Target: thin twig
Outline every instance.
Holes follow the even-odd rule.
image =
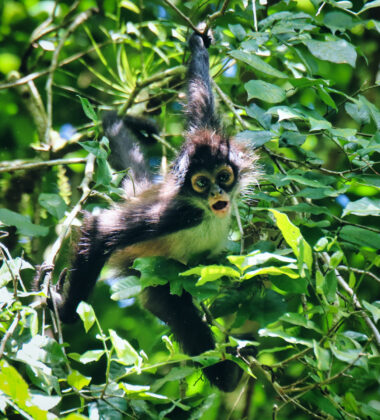
[[[350,272],[351,271],[360,274],[366,275],[371,277],[380,283],[380,278],[378,277],[374,274],[372,272],[359,269],[351,267],[348,267],[341,265],[336,268],[339,270],[341,270]]]
[[[48,167],[61,165],[82,164],[86,163],[87,159],[85,158],[72,158],[68,159],[58,159],[47,161],[36,162],[14,161],[2,162],[0,165],[0,173],[9,173],[21,170],[34,170],[43,168]]]
[[[189,26],[197,33],[201,35],[201,33],[199,30],[185,14],[181,11],[169,0],[163,0],[166,4],[172,8],[183,20],[185,20],[188,25]]]

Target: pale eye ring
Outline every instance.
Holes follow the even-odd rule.
[[[220,171],[217,175],[217,180],[218,184],[226,185],[227,186],[231,185],[234,181],[234,173],[231,167],[229,166],[227,166],[220,170]]]
[[[205,192],[207,188],[208,188],[210,184],[210,180],[207,176],[198,174],[196,175],[194,175],[191,179],[192,186],[195,191],[201,193],[201,192]]]

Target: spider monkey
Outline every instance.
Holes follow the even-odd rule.
[[[207,48],[210,44],[210,35],[193,33],[189,40],[191,55],[188,67],[188,83],[187,126],[185,141],[167,174],[161,182],[154,184],[146,161],[131,133],[143,131],[151,138],[157,128],[153,124],[128,118],[120,119],[114,114],[107,114],[103,122],[105,134],[110,140],[111,145],[120,143],[120,139],[126,143],[134,184],[132,191],[130,180],[126,182],[126,189],[130,195],[124,202],[97,215],[85,216],[72,268],[67,279],[57,285],[53,293],[61,320],[68,323],[73,322],[78,318],[76,308],[80,301],[87,300],[103,266],[110,259],[128,269],[135,258],[150,256],[162,256],[186,263],[194,256],[205,252],[212,256],[220,252],[228,235],[233,204],[240,192],[257,178],[256,164],[257,156],[244,145],[228,137],[224,132],[215,110],[209,72],[209,58]],[[144,288],[143,294],[144,306],[168,325],[184,351],[191,356],[216,348],[210,327],[204,322],[189,293],[183,291],[181,296],[170,294],[169,285]],[[243,372],[233,361],[225,360],[202,370],[210,382],[228,393],[235,389]]]

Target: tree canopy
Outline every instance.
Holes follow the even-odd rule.
[[[186,1],[164,0],[90,0],[62,1],[12,0],[0,3],[0,201],[0,411],[2,418],[51,419],[277,419],[380,419],[380,326],[380,184],[379,1],[263,0]],[[260,155],[261,179],[239,203],[239,216],[234,221],[225,253],[211,263],[205,259],[189,266],[155,257],[136,259],[134,267],[141,275],[117,278],[107,266],[90,301],[77,306],[81,322],[65,327],[45,304],[50,287],[69,266],[82,211],[96,212],[122,199],[121,181],[127,171],[117,172],[108,164],[109,144],[102,131],[101,114],[111,108],[120,114],[143,115],[156,120],[162,132],[148,154],[153,166],[165,168],[183,140],[186,79],[187,39],[202,21],[213,31],[214,41],[209,49],[214,91],[227,133],[248,142]],[[218,340],[217,349],[193,358],[183,354],[166,326],[142,309],[137,295],[145,287],[169,282],[172,293],[190,292]],[[210,386],[199,368],[226,358],[238,363],[245,372],[237,391],[227,395]],[[43,273],[40,291],[32,287],[36,269],[43,264],[50,269]],[[235,347],[235,354],[226,353],[226,345]]]

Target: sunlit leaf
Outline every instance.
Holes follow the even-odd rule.
[[[77,312],[83,322],[86,333],[90,330],[94,323],[95,323],[96,319],[95,313],[91,305],[83,301],[81,302],[80,302],[77,308]]]

